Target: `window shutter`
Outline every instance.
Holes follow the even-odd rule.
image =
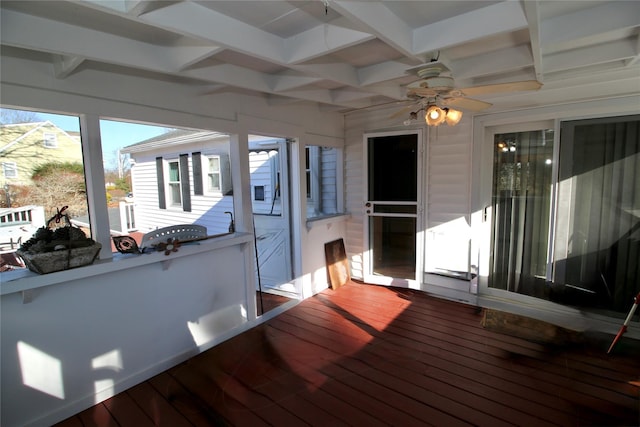
[[[203,195],[203,182],[202,167],[201,152],[193,152],[192,155],[193,177],[194,183],[194,195]]]
[[[166,209],[165,186],[164,180],[163,163],[163,157],[156,157],[156,168],[158,188],[158,192],[159,208],[162,209]]]
[[[188,165],[188,154],[181,154],[179,157],[181,174],[180,181],[182,193],[182,197],[183,211],[187,212],[191,212],[190,185],[190,179]]]

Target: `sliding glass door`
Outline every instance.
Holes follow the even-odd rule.
[[[548,250],[552,184],[552,162],[554,150],[554,131],[547,129],[542,130],[496,134],[494,138],[493,192],[492,201],[494,215],[493,236],[493,255],[491,265],[490,286],[501,289],[536,296],[545,290],[546,271]]]
[[[562,124],[558,186],[558,209],[555,241],[553,282],[565,288],[560,290],[565,301],[618,311],[627,312],[634,297],[640,290],[640,116],[567,122]]]
[[[640,116],[620,117],[562,122],[558,147],[554,146],[554,131],[547,129],[519,132],[502,132],[498,129],[493,134],[493,149],[491,250],[488,288],[536,297],[572,306],[610,312],[627,312],[634,297],[640,290]]]

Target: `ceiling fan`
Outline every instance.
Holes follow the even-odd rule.
[[[443,122],[453,126],[461,120],[462,113],[452,107],[475,112],[484,110],[492,106],[491,103],[469,97],[497,93],[537,90],[543,85],[536,80],[530,80],[457,88],[449,69],[445,64],[436,60],[407,70],[408,73],[415,74],[419,79],[406,86],[407,98],[414,100],[412,104],[393,114],[390,118],[395,118],[410,112],[410,119],[404,122],[407,124],[418,117],[418,113],[425,110],[425,119],[430,126],[437,126]]]

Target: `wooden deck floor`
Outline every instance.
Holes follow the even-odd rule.
[[[263,324],[63,422],[58,426],[212,426],[305,426],[383,426],[455,426],[640,425],[640,389],[631,382],[640,380],[640,356],[623,348],[608,357],[606,349],[583,344],[560,349],[485,330],[480,323],[482,314],[474,307],[438,299],[413,291],[350,283],[336,291],[327,290]]]

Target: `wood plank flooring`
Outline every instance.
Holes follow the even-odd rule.
[[[352,282],[336,290],[326,290],[265,323],[60,423],[59,427],[78,426],[379,426],[545,426],[640,425],[640,389],[630,382],[640,380],[640,358],[636,347],[623,345],[611,355],[605,355],[608,345],[576,344],[561,347],[549,346],[486,330],[481,325],[482,312],[474,307],[431,297],[411,290],[381,287]]]

